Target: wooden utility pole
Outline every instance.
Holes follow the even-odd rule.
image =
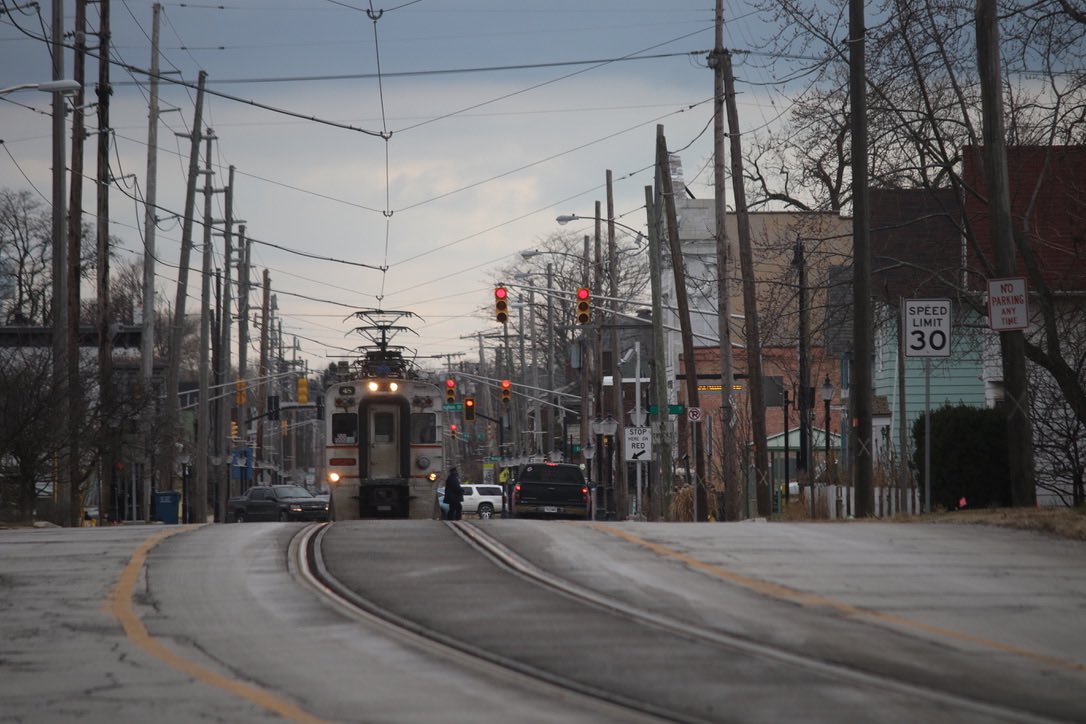
[[[157,223],[157,167],[159,76],[159,47],[161,4],[156,2],[153,6],[152,35],[149,87],[148,138],[147,165],[144,194],[143,317],[141,328],[141,369],[145,396],[143,476],[142,491],[142,506],[148,519],[150,515],[151,494],[154,478],[153,462],[156,440],[154,419],[157,405],[157,397],[154,392],[155,288],[155,250]]]
[[[735,433],[736,417],[733,402],[734,375],[731,332],[731,264],[726,222],[726,187],[724,142],[725,96],[725,76],[723,38],[723,0],[716,0],[715,25],[715,46],[709,60],[714,72],[714,145],[715,241],[717,265],[718,308],[717,312],[719,353],[721,376],[721,455],[725,493],[725,515],[728,520],[739,520],[747,517],[747,507],[742,504],[746,497],[747,484],[738,464],[739,450]]]
[[[759,516],[766,517],[772,513],[772,502],[765,413],[765,399],[756,275],[753,262],[751,230],[743,180],[742,139],[739,123],[730,51],[725,51],[723,55],[725,89],[731,150],[732,185],[735,202],[744,304],[745,335],[751,424],[753,441],[753,459],[756,475],[757,512]]]
[[[228,181],[225,191],[224,247],[223,256],[223,280],[221,300],[219,307],[220,326],[219,359],[219,428],[220,450],[224,459],[218,474],[221,482],[216,502],[216,520],[222,522],[226,521],[226,502],[230,494],[230,465],[229,458],[232,451],[232,444],[230,436],[231,400],[227,387],[231,369],[230,352],[232,322],[231,309],[231,262],[233,258],[232,234],[234,221],[233,216],[233,196],[235,168],[232,164],[228,171]]]
[[[81,301],[82,206],[83,202],[85,123],[83,108],[85,103],[86,59],[86,0],[76,0],[74,77],[79,87],[72,101],[76,109],[73,115],[69,215],[67,227],[67,275],[66,292],[67,318],[70,322],[62,333],[67,336],[67,349],[71,351],[66,360],[66,371],[68,402],[67,430],[68,434],[68,480],[73,482],[68,491],[68,524],[76,525],[74,512],[79,510],[79,482],[82,478],[80,447],[82,431],[79,421],[84,419],[84,397],[80,377],[79,328]],[[104,499],[102,484],[99,480],[99,524],[110,509]]]
[[[665,341],[662,299],[662,253],[660,241],[660,220],[659,208],[654,202],[652,186],[644,186],[647,216],[653,329],[653,383],[657,408],[657,418],[659,430],[659,443],[656,450],[657,472],[657,484],[654,493],[650,492],[652,519],[657,519],[663,515],[666,503],[670,502],[673,481],[668,390],[668,370]]]
[[[204,225],[201,282],[201,308],[200,321],[198,409],[195,448],[195,483],[190,490],[185,522],[207,523],[208,461],[211,435],[210,392],[209,387],[210,369],[209,354],[211,335],[210,319],[211,299],[211,266],[213,173],[211,164],[213,132],[209,128],[205,134],[204,201]]]
[[[257,384],[257,459],[261,464],[260,480],[263,481],[263,473],[265,438],[266,391],[267,387],[269,347],[271,330],[270,307],[270,272],[265,267],[262,278],[262,299],[259,371],[259,378]]]
[[[697,367],[694,351],[685,277],[685,265],[680,243],[669,155],[662,125],[658,125],[656,154],[657,172],[662,194],[676,289],[676,298],[683,350],[688,407],[699,407]],[[703,522],[707,517],[707,497],[705,493],[705,457],[701,423],[690,423],[691,437],[694,447],[695,470],[696,474],[695,491],[697,519]]]
[[[246,238],[246,226],[242,223],[239,227],[238,260],[239,296],[238,301],[238,380],[241,384],[242,391],[238,394],[238,426],[240,439],[248,446],[248,425],[246,421],[250,407],[250,395],[247,388],[247,352],[249,340],[248,326],[249,318],[249,299],[250,283],[249,279],[250,243]]]
[[[849,53],[850,75],[849,81],[853,199],[853,348],[852,379],[849,385],[853,443],[849,447],[856,504],[856,518],[869,517],[874,514],[872,427],[874,337],[873,325],[868,177],[868,163],[866,102],[865,36],[864,0],[849,0]]]
[[[198,87],[192,128],[185,207],[182,228],[182,236],[178,272],[178,278],[171,332],[163,418],[164,443],[162,451],[162,474],[159,479],[166,489],[174,489],[174,467],[177,453],[176,444],[180,433],[179,418],[179,383],[180,361],[184,336],[188,276],[192,244],[192,231],[200,146],[204,92],[207,74],[201,70],[198,76]]]
[[[65,247],[66,235],[65,161],[66,99],[62,93],[53,92],[51,109],[52,147],[51,239],[53,292],[51,300],[52,326],[52,381],[56,391],[62,395],[72,391],[65,389],[70,371],[67,360],[73,356],[78,360],[78,346],[70,346],[70,326],[78,327],[78,318],[70,319],[68,311],[69,296]],[[69,477],[70,471],[78,469],[78,458],[68,461],[70,467],[59,466],[54,497],[56,504],[56,521],[70,526],[78,514],[71,504],[78,494],[78,477]],[[52,80],[57,81],[64,79],[64,0],[52,0],[51,6]],[[73,438],[76,433],[67,428],[76,421],[66,419],[64,414],[60,413],[57,420],[62,432]],[[73,173],[72,182],[76,184],[77,178]]]
[[[96,266],[97,286],[97,313],[99,380],[99,407],[103,416],[104,442],[101,447],[99,473],[102,481],[108,481],[112,500],[123,500],[123,496],[117,495],[118,477],[120,422],[116,417],[113,382],[110,277],[109,192],[112,180],[109,161],[110,139],[110,99],[111,93],[109,51],[111,43],[110,16],[110,0],[99,0],[100,22],[98,56],[99,79],[97,88],[98,116],[97,151],[97,262]],[[118,510],[117,519],[125,519],[124,510]]]
[[[985,182],[988,193],[997,274],[1003,277],[1016,276],[1016,257],[1009,191],[1009,179],[1004,132],[997,4],[992,0],[976,0],[976,26],[977,62],[981,85]],[[1034,479],[1032,426],[1030,420],[1024,332],[1020,330],[999,332],[1004,382],[1004,407],[1007,417],[1006,423],[1012,506],[1031,507],[1036,504],[1036,491]]]
[[[609,316],[611,321],[610,340],[611,351],[612,403],[613,416],[619,422],[613,440],[614,453],[611,464],[614,470],[614,484],[617,488],[616,500],[620,519],[626,518],[629,510],[628,499],[628,487],[626,479],[626,466],[623,460],[623,448],[625,417],[623,408],[622,375],[619,363],[621,355],[618,326],[620,319],[617,313],[618,302],[618,278],[617,247],[614,218],[613,174],[609,168],[606,172],[608,254],[609,274],[609,294],[613,311]],[[638,510],[638,516],[643,512]]]

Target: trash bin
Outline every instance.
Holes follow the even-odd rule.
[[[155,519],[166,524],[179,524],[179,516],[181,493],[178,491],[155,491],[154,496]]]

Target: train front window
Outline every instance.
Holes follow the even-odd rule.
[[[411,442],[414,444],[431,444],[437,442],[437,434],[436,415],[433,413],[411,413]]]
[[[332,415],[332,432],[333,444],[353,444],[357,443],[357,428],[358,426],[357,415],[353,413],[336,413]]]
[[[387,412],[375,412],[373,416],[374,438],[375,442],[389,443],[394,441],[394,417],[393,413]]]

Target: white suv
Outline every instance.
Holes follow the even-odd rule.
[[[500,513],[503,509],[503,500],[502,489],[500,485],[465,483],[462,486],[463,495],[462,512],[466,514],[476,514],[480,518],[490,518],[496,513]],[[438,502],[444,517],[448,511],[448,506],[444,501],[444,487],[437,489]]]

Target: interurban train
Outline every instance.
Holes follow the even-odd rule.
[[[338,377],[324,392],[326,450],[324,464],[330,491],[330,513],[333,521],[378,518],[432,518],[437,511],[436,490],[444,470],[443,438],[444,401],[437,383],[427,380],[403,354],[405,348],[389,343],[397,333],[408,329],[397,325],[399,319],[415,316],[409,312],[382,310],[363,310],[352,315],[365,324],[353,330],[371,343],[360,348],[364,356],[352,367],[340,361]]]
[[[353,380],[335,382],[325,391],[326,473],[330,489],[331,515],[333,520],[350,520],[372,518],[431,518],[434,514],[436,490],[444,470],[442,437],[443,400],[440,388],[431,381],[386,373],[361,376]]]

